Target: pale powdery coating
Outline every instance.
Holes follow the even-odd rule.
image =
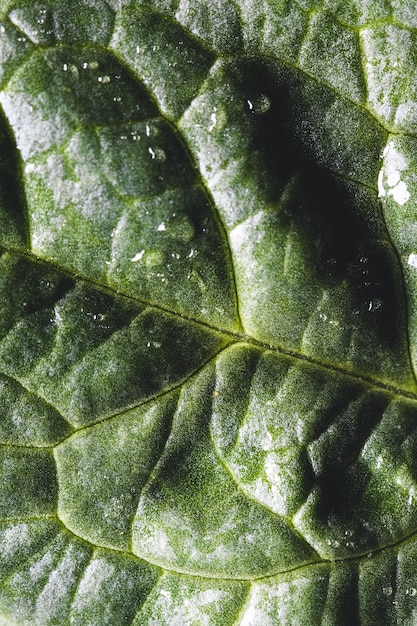
[[[395,201],[402,206],[411,198],[405,181],[401,179],[401,174],[408,171],[409,165],[404,155],[397,150],[391,140],[383,151],[383,166],[379,173],[378,180],[378,196],[383,197],[387,195],[392,196]],[[388,189],[385,188],[384,183],[388,186]]]

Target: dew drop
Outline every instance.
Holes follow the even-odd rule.
[[[375,300],[371,300],[368,305],[368,311],[370,312],[374,312],[382,308],[382,301],[379,299],[373,299]]]
[[[409,255],[408,260],[408,265],[414,268],[417,268],[417,254],[413,253]]]
[[[160,266],[164,261],[164,256],[162,252],[158,250],[150,250],[145,253],[144,258],[144,262],[145,260],[146,267],[151,268],[156,266]]]
[[[145,250],[142,250],[135,254],[135,255],[131,260],[131,262],[136,262],[140,261],[145,253]]]
[[[161,148],[157,147],[153,149],[154,155],[155,156],[151,158],[153,158],[157,161],[161,162],[161,163],[165,161],[167,157],[165,151]]]
[[[70,72],[74,78],[78,78],[79,76],[79,71],[76,65],[72,64],[68,64],[70,65],[67,65],[67,69],[63,71],[70,71]]]
[[[162,148],[156,147],[148,147],[148,152],[153,160],[161,162],[165,161],[167,157],[165,152]]]
[[[207,131],[212,132],[217,123],[217,119],[216,112],[213,112],[210,117],[210,124]]]
[[[176,212],[167,222],[166,226],[167,234],[172,240],[177,241],[183,243],[188,243],[192,241],[194,237],[195,233],[195,228],[193,223],[189,216],[183,213],[177,214]]]
[[[111,82],[110,76],[106,75],[102,76],[99,76],[97,81],[103,84],[107,84]]]
[[[259,115],[265,114],[271,107],[271,101],[269,97],[265,94],[260,93],[256,96],[246,100],[247,105],[249,110],[252,114]]]

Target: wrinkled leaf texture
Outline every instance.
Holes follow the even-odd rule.
[[[0,0],[0,475],[0,608],[2,624],[141,625],[412,625],[417,623],[417,156],[417,12],[407,0],[73,0]]]

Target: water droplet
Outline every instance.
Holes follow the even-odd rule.
[[[58,324],[62,323],[63,319],[60,314],[60,311],[58,306],[55,306],[54,309],[55,317],[56,321]]]
[[[188,243],[193,240],[195,233],[195,227],[193,222],[189,216],[184,213],[174,213],[167,221],[165,224],[167,233],[170,239],[184,243]],[[190,253],[189,258],[195,253]],[[178,257],[174,258],[179,258],[179,254]]]
[[[162,231],[166,231],[166,226],[164,222],[162,222],[162,224],[161,222],[157,228],[157,231],[161,232]]]
[[[210,117],[210,124],[208,128],[208,131],[211,133],[215,126],[216,126],[217,120],[216,112],[213,112]]]
[[[387,596],[391,596],[393,592],[392,586],[390,585],[387,586],[382,588],[383,594]]]
[[[156,266],[160,266],[164,261],[164,256],[162,252],[158,250],[150,250],[145,252],[144,258],[144,262],[145,260],[146,267],[151,268]]]
[[[101,84],[106,84],[110,82],[111,80],[110,76],[106,75],[102,76],[99,76],[98,78],[98,82],[103,83]]]
[[[269,97],[265,94],[261,93],[250,99],[247,99],[246,103],[251,113],[257,115],[261,115],[269,111],[271,105],[271,101]]]
[[[158,162],[163,162],[167,159],[166,154],[164,150],[160,148],[155,148],[154,153],[155,151],[155,160],[160,161]]]
[[[119,96],[115,97],[113,99],[114,102],[121,102],[122,100],[123,99]]]
[[[137,262],[140,261],[145,253],[145,250],[141,250],[140,252],[136,253],[134,257],[130,260],[133,262]]]
[[[373,299],[375,300],[371,300],[368,305],[368,311],[370,312],[374,312],[382,308],[382,301],[378,299]]]
[[[413,253],[409,255],[408,260],[408,265],[409,265],[414,268],[417,268],[417,254]]]
[[[79,75],[79,71],[76,65],[72,64],[68,64],[66,62],[63,66],[63,70],[66,72],[70,72],[70,73],[73,77],[78,79]]]
[[[153,148],[152,147],[148,147],[148,151],[151,156],[152,159],[160,162],[164,162],[167,159],[165,151],[161,148],[157,147]]]

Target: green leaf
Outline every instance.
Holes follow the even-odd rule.
[[[0,623],[24,625],[192,625],[251,626],[415,624],[417,617],[417,173],[416,15],[405,0],[258,0],[254,1],[141,0],[0,0],[0,591]]]

